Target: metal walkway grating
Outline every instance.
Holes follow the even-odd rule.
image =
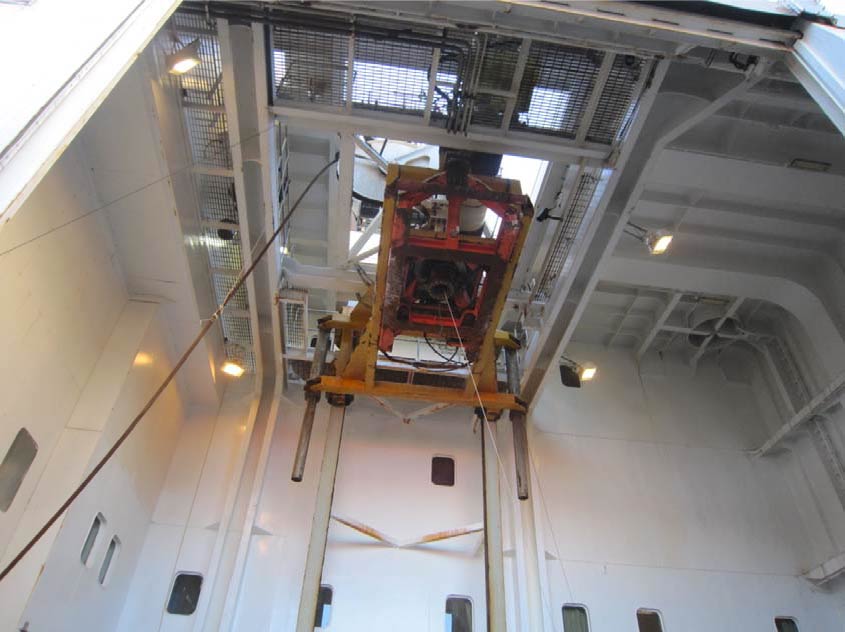
[[[212,221],[238,223],[238,213],[234,187],[234,179],[229,177],[201,174],[197,176],[202,219]]]
[[[231,169],[232,164],[229,146],[228,124],[225,113],[189,108],[186,111],[186,119],[194,164],[201,166]]]
[[[172,30],[179,42],[172,42],[172,50],[177,50],[195,39],[199,39],[201,63],[190,72],[173,78],[181,92],[186,126],[194,166],[200,168],[194,177],[200,216],[203,221],[236,224],[239,219],[233,177],[200,172],[202,168],[232,170],[232,162],[227,120],[224,109],[222,78],[222,63],[215,22],[210,22],[200,16],[176,12],[171,19]],[[198,241],[207,252],[215,301],[220,305],[236,280],[243,263],[238,238],[226,241],[218,235],[217,228],[204,226]],[[225,343],[224,347],[227,358],[241,362],[249,372],[255,370],[249,317],[225,313],[220,321]],[[249,307],[245,288],[241,288],[229,304],[229,308],[239,310],[243,315]]]
[[[606,144],[612,143],[626,125],[628,120],[633,113],[635,105],[635,91],[639,85],[645,64],[645,60],[629,55],[617,55],[603,89],[586,137],[588,141]]]
[[[601,65],[609,53],[595,48],[528,40],[450,28],[439,30],[364,22],[328,26],[319,24],[320,11],[314,11],[315,25],[301,23],[302,15],[293,16],[296,23],[274,24],[268,63],[272,69],[275,103],[303,107],[315,105],[340,109],[411,115],[423,118],[428,125],[444,127],[455,133],[467,132],[470,125],[529,133],[607,145],[617,141],[634,111],[648,60],[632,55],[616,54],[609,71]],[[514,87],[514,78],[520,77],[520,86]],[[602,90],[597,99],[592,92]]]
[[[297,26],[293,27],[277,26],[273,32],[272,68],[276,99],[325,105],[342,106],[346,100],[348,73],[349,36],[315,31]]]
[[[562,46],[541,42],[532,42],[510,126],[512,130],[526,130],[544,134],[574,138],[594,85],[597,73],[604,56],[602,51]]]
[[[178,80],[182,91],[183,100],[189,104],[198,104],[210,106],[223,106],[223,98],[221,81],[222,67],[218,41],[216,37],[216,27],[210,25],[200,16],[175,13],[171,22],[178,41],[172,43],[171,52],[174,52],[195,39],[199,39],[201,63],[190,72],[179,76]]]
[[[472,124],[498,128],[501,128],[504,120],[504,115],[507,104],[507,98],[500,96],[480,93],[475,96],[473,103],[473,111],[471,120]]]
[[[492,90],[509,92],[516,69],[522,39],[489,37],[486,42],[477,89],[481,91]]]
[[[563,268],[570,250],[598,186],[599,178],[591,173],[584,173],[579,176],[575,191],[568,206],[565,211],[553,244],[548,253],[540,280],[535,291],[535,299],[542,301],[547,301]]]
[[[238,277],[235,273],[231,275],[217,273],[212,276],[212,280],[214,288],[215,298],[218,305],[222,303],[228,293],[236,282]],[[247,310],[248,306],[247,292],[244,285],[234,295],[228,306],[236,309]]]
[[[243,263],[240,243],[238,239],[234,239],[227,241],[220,238],[215,229],[205,228],[205,241],[209,256],[210,263],[212,268],[230,270],[237,273],[241,270]]]
[[[429,84],[429,75],[433,52],[432,48],[408,42],[377,39],[359,35],[355,40],[355,56],[353,64],[352,107],[421,115],[425,109]]]

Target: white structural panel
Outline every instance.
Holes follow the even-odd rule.
[[[4,59],[4,88],[0,108],[5,113],[0,132],[0,226],[9,220],[157,31],[179,3],[173,0],[98,0],[70,3],[59,0],[41,0],[29,6],[21,7],[0,6],[0,58]]]
[[[845,68],[842,61],[845,56],[845,31],[839,28],[816,23],[804,22],[802,28],[803,37],[795,43],[793,53],[788,59],[788,65],[797,78],[839,129],[845,135]]]

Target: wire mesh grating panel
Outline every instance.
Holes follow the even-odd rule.
[[[305,349],[307,336],[305,318],[305,304],[297,301],[282,301],[284,334],[285,338],[285,346],[289,348]]]
[[[584,110],[593,88],[598,70],[604,55],[601,51],[563,46],[533,41],[524,71],[510,128],[516,130],[525,130],[547,134],[574,138]]]
[[[229,341],[224,344],[226,355],[229,359],[240,363],[245,368],[247,372],[255,372],[255,360],[254,355],[251,349],[249,349],[238,343]]]
[[[220,319],[222,325],[224,336],[228,342],[232,342],[250,347],[252,344],[252,337],[249,318],[245,316],[236,315],[228,312],[224,312]]]
[[[201,63],[190,72],[173,78],[181,91],[188,137],[195,165],[228,169],[232,168],[227,121],[223,108],[222,66],[219,43],[216,34],[216,24],[196,15],[177,13],[171,19],[172,30],[178,41],[171,44],[173,52],[198,38]],[[205,247],[213,273],[211,277],[215,299],[218,304],[222,303],[234,283],[242,266],[240,244],[237,239],[224,240],[214,228],[204,228],[201,238],[192,237]],[[238,212],[233,179],[229,177],[203,174],[198,174],[195,181],[202,220],[221,222],[238,222]],[[220,322],[225,341],[226,358],[240,362],[250,373],[255,371],[255,359],[251,349],[252,339],[249,319],[225,313]],[[228,307],[243,310],[248,308],[246,288],[240,288],[232,298]],[[220,269],[232,270],[232,274],[219,273]]]
[[[216,25],[210,24],[200,16],[176,13],[171,22],[177,41],[173,42],[171,51],[175,52],[195,39],[199,40],[199,54],[201,62],[189,72],[178,76],[178,80],[185,103],[218,106],[223,106],[222,80],[222,65],[218,41],[216,37]]]
[[[522,40],[510,38],[492,37],[487,40],[478,81],[478,90],[483,92],[485,89],[492,90],[510,91],[516,67]]]
[[[455,97],[456,92],[459,88],[459,83],[461,71],[462,57],[458,52],[453,50],[441,49],[436,76],[436,83],[433,94],[431,113],[433,119],[442,119],[449,115],[450,108],[454,109]]]
[[[377,39],[365,36],[357,36],[355,40],[355,57],[353,65],[352,107],[388,111],[422,114],[425,108],[429,84],[429,74],[433,52],[431,47],[398,40]],[[445,75],[445,68],[439,67],[438,76]]]
[[[238,223],[238,213],[234,185],[234,179],[229,177],[201,174],[197,175],[201,209],[201,217],[206,220],[220,222],[224,221]]]
[[[227,119],[225,113],[188,108],[185,112],[187,126],[194,164],[203,166],[227,169],[232,169]]]
[[[319,32],[296,26],[275,26],[273,34],[273,45],[272,62],[275,91],[275,99],[338,106],[345,104],[348,78],[348,35]]]
[[[472,124],[500,128],[502,125],[507,101],[504,97],[480,93],[475,95],[473,102],[473,111],[471,120]]]
[[[549,254],[535,293],[536,298],[543,301],[548,300],[557,279],[562,271],[568,255],[597,187],[599,179],[591,173],[582,173],[578,180],[575,192],[562,220]]]
[[[617,137],[634,111],[635,103],[634,91],[639,83],[645,64],[645,60],[629,55],[617,55],[613,64],[606,83],[603,89],[586,137],[589,141],[608,144],[612,143]]]
[[[212,276],[216,302],[219,306],[223,301],[237,280],[237,276],[217,273]],[[228,307],[245,310],[248,309],[248,302],[246,288],[245,286],[241,286],[229,302]]]
[[[209,256],[209,260],[212,268],[231,270],[234,272],[239,272],[243,264],[240,242],[236,239],[228,240],[224,240],[219,237],[214,229],[206,228],[204,238]]]

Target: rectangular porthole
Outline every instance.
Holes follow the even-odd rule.
[[[182,615],[188,616],[193,614],[197,607],[203,581],[202,575],[195,573],[178,573],[175,578],[172,588],[167,607],[167,612],[171,614]]]
[[[102,514],[98,513],[94,518],[90,527],[82,548],[80,555],[80,559],[83,565],[90,566],[90,562],[93,562],[91,555],[96,543],[99,534],[105,524],[105,520]]]
[[[589,632],[589,626],[586,608],[580,605],[570,604],[565,604],[562,609],[564,632]]]
[[[644,609],[639,609],[637,612],[638,632],[663,632],[662,624],[660,616],[658,612],[654,610]]]
[[[777,632],[800,632],[795,619],[790,617],[775,617],[775,624]]]
[[[333,597],[333,590],[331,586],[327,585],[321,585],[318,594],[318,600],[315,619],[315,628],[328,628],[331,620],[331,608]]]
[[[5,512],[9,509],[26,475],[34,460],[38,450],[38,446],[32,436],[25,428],[21,428],[16,435],[0,464],[0,511]]]
[[[111,540],[106,551],[106,553],[99,571],[98,580],[100,584],[105,586],[112,573],[113,566],[119,552],[120,546],[120,539],[115,535]]]
[[[434,485],[445,486],[454,486],[455,478],[455,463],[453,458],[442,456],[436,456],[432,458],[431,469],[431,481]]]
[[[445,632],[472,632],[472,603],[469,598],[461,596],[451,596],[447,598],[445,608]]]

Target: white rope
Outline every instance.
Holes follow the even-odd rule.
[[[499,466],[499,470],[505,479],[510,492],[515,498],[518,494],[518,490],[507,475],[505,466],[500,454],[497,443],[488,419],[473,372],[468,360],[462,338],[449,302],[444,300],[449,310],[450,315],[460,346],[464,353],[464,360],[470,368],[468,372],[482,413],[484,424],[489,434]],[[572,591],[557,548],[557,543],[547,509],[546,512],[556,549],[556,554],[562,570],[569,595],[569,599],[573,601]],[[546,598],[545,591],[541,589],[541,599],[548,609],[550,618],[554,620],[555,612],[551,604]],[[544,507],[546,501],[543,499]],[[538,554],[535,550],[534,555]],[[537,482],[539,488],[539,480]]]

